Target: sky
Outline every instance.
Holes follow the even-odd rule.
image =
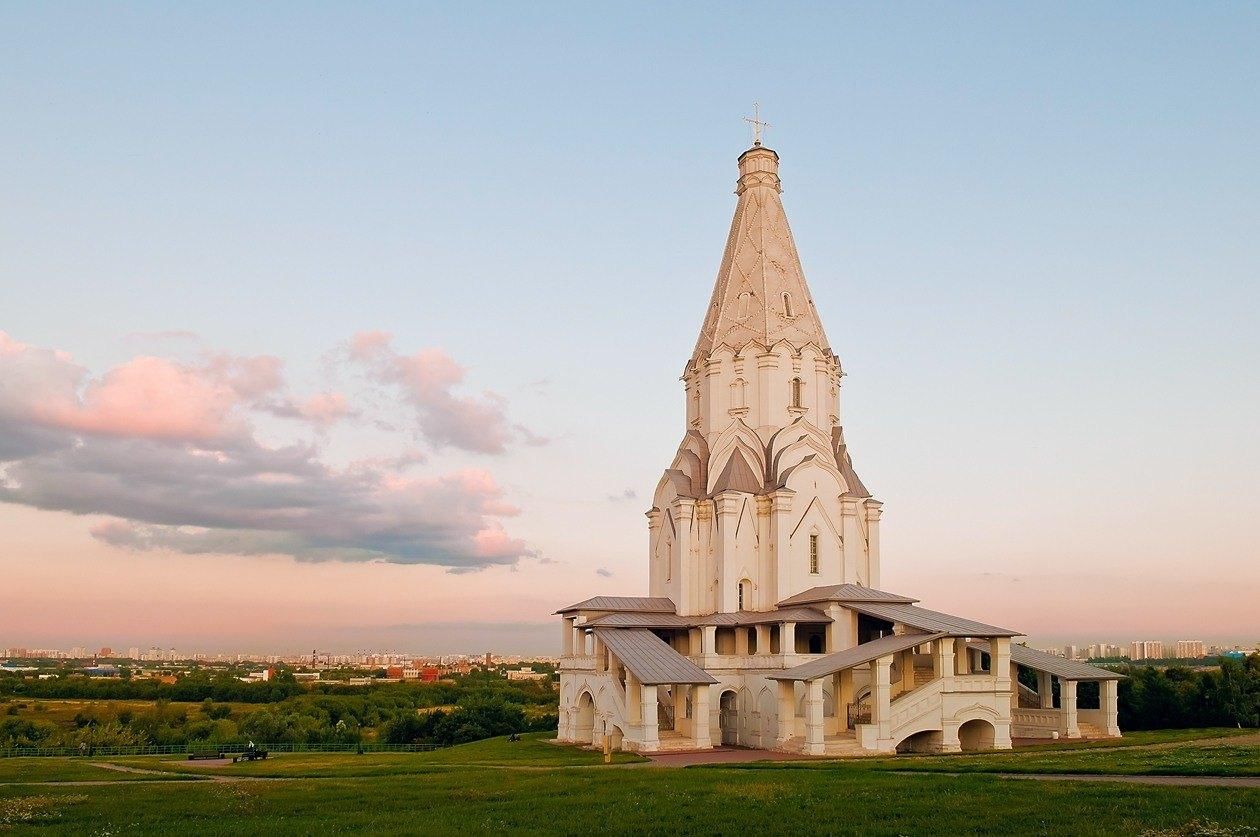
[[[636,4],[8,3],[0,9],[0,647],[101,646],[253,651],[385,649],[557,653],[561,636],[552,611],[595,594],[645,595],[649,498],[683,434],[682,368],[701,324],[734,206],[735,159],[750,141],[744,118],[757,101],[781,161],[785,203],[815,301],[845,370],[845,433],[862,479],[883,502],[882,584],[934,608],[1020,629],[1035,642],[1194,638],[1253,642],[1260,638],[1260,431],[1260,156],[1259,6],[1244,3]]]

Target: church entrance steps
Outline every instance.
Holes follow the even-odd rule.
[[[670,730],[661,730],[659,734],[659,746],[652,752],[677,752],[694,751],[699,749],[694,739],[676,731]]]
[[[824,751],[822,755],[832,757],[848,757],[880,755],[862,747],[853,732],[826,736],[824,740]],[[806,743],[805,737],[795,736],[785,742],[777,743],[774,748],[777,752],[801,755],[806,755]]]

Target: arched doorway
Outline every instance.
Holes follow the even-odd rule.
[[[575,742],[583,744],[592,744],[594,740],[594,724],[595,708],[593,699],[589,692],[584,691],[579,697],[577,707],[577,717],[573,735]]]
[[[963,751],[971,751],[993,749],[995,733],[994,727],[989,721],[981,719],[973,719],[961,725],[958,732],[960,745]]]
[[[925,753],[940,752],[943,733],[939,730],[930,730],[913,734],[902,741],[896,746],[896,753]]]
[[[732,690],[722,692],[719,701],[719,726],[721,733],[721,745],[737,745],[739,741],[737,698],[736,692]]]

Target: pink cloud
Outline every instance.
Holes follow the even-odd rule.
[[[354,412],[344,394],[327,392],[300,401],[287,394],[279,358],[215,355],[197,366],[151,356],[136,357],[93,379],[66,354],[23,344],[0,332],[0,501],[50,510],[108,517],[90,533],[104,544],[136,550],[161,550],[200,554],[286,554],[306,561],[363,560],[432,564],[465,571],[512,563],[531,553],[524,542],[505,533],[501,521],[518,513],[490,473],[476,469],[420,477],[407,473],[424,459],[415,449],[335,469],[321,460],[318,445],[298,442],[272,448],[257,439],[248,419],[251,410],[299,418],[322,428]],[[433,350],[403,361],[397,368],[421,376],[410,384],[438,400],[463,372],[445,353]]]
[[[400,355],[392,347],[390,334],[373,330],[354,335],[348,344],[347,353],[351,360],[365,365],[375,381],[400,387],[405,400],[415,409],[418,427],[425,438],[439,446],[447,445],[477,452],[495,454],[504,453],[509,443],[519,439],[530,445],[545,444],[546,440],[507,420],[506,399],[494,392],[484,392],[479,396],[457,394],[452,390],[463,382],[467,371],[444,351],[437,348],[428,348],[410,355]]]

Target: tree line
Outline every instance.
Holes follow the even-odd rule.
[[[1158,667],[1143,665],[1120,665],[1107,667],[1127,676],[1118,683],[1119,722],[1122,729],[1136,730],[1220,726],[1260,727],[1260,653],[1253,653],[1242,661],[1222,657],[1218,669],[1197,669],[1181,666]]]
[[[245,742],[302,744],[411,743],[446,745],[511,733],[556,728],[557,695],[549,683],[504,681],[500,676],[469,675],[451,683],[400,683],[358,687],[318,684],[311,689],[294,683],[239,683],[243,690],[210,677],[181,690],[181,684],[85,680],[9,682],[0,678],[0,748],[106,746],[178,745],[214,747],[236,746]],[[70,719],[46,720],[50,698],[72,698],[95,701]],[[118,704],[114,700],[151,701],[151,705]],[[201,697],[194,701],[182,700],[183,696]]]

